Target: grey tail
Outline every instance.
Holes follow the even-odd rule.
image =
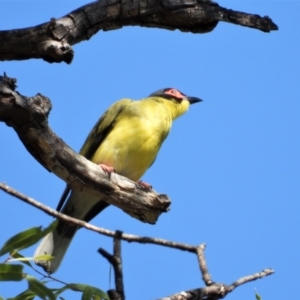
[[[59,220],[57,227],[42,240],[34,254],[35,263],[41,266],[48,273],[54,273],[59,267],[68,248],[76,232],[79,228],[78,226]],[[109,205],[100,199],[81,192],[71,192],[67,200],[62,209],[62,213],[81,220],[88,222],[92,219]],[[45,253],[54,257],[52,260],[48,261],[38,259],[38,256],[45,255]]]
[[[70,225],[70,223],[66,223],[60,220],[57,228],[52,232],[47,235],[42,241],[36,250],[34,254],[35,262],[42,267],[48,273],[54,273],[58,268],[72,240],[78,228],[77,226]],[[39,260],[36,258],[41,255],[45,255],[46,254],[50,255],[55,257],[51,261]]]

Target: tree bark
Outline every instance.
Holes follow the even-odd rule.
[[[65,16],[59,19],[53,19],[49,22],[30,28],[0,31],[0,60],[23,60],[33,58],[39,58],[49,62],[62,62],[71,63],[74,53],[71,46],[82,41],[90,38],[100,30],[106,31],[121,28],[124,26],[137,26],[161,28],[171,30],[177,29],[184,32],[201,33],[211,32],[217,25],[219,21],[227,22],[260,30],[264,32],[269,32],[273,30],[277,30],[278,26],[267,16],[263,17],[253,14],[249,14],[224,8],[212,1],[208,0],[107,0],[101,0],[83,6],[71,12]]]
[[[14,91],[16,86],[16,80],[5,77],[0,76],[0,121],[4,122],[15,130],[25,147],[36,160],[49,171],[55,174],[69,184],[71,189],[85,191],[91,194],[101,197],[105,201],[120,208],[129,215],[141,221],[154,224],[162,212],[167,212],[171,202],[167,195],[159,194],[153,190],[145,190],[139,185],[125,177],[119,175],[115,173],[108,175],[100,167],[78,154],[65,144],[51,129],[48,125],[48,118],[51,108],[51,103],[48,98],[39,94],[34,97],[25,97]]]

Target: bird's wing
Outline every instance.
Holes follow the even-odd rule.
[[[128,105],[135,102],[129,99],[122,99],[111,106],[102,116],[95,125],[89,134],[84,143],[79,153],[88,159],[90,159],[108,134],[112,129],[117,118]],[[70,192],[71,188],[67,185],[62,195],[57,207],[57,211],[61,211]]]
[[[116,120],[116,119],[129,104],[133,103],[133,101],[129,99],[123,99],[113,104],[107,111],[106,111],[95,125],[91,132],[89,134],[87,138],[80,151],[80,154],[88,159],[92,157],[94,153],[105,138],[112,129]]]
[[[57,211],[61,212],[63,206],[66,200],[67,199],[71,189],[70,188],[68,184],[67,184],[65,189],[61,197],[56,209]]]

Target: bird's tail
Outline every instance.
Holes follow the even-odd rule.
[[[60,221],[57,227],[54,231],[50,233],[43,239],[34,253],[35,263],[41,266],[48,273],[54,273],[58,268],[72,240],[75,234],[79,227]],[[48,261],[35,259],[38,257],[45,254],[50,255],[55,257],[52,260]]]
[[[55,272],[58,268],[75,234],[79,227],[70,223],[59,220],[57,227],[43,239],[34,253],[35,263],[43,267],[44,270],[50,274]],[[62,210],[62,213],[81,220],[88,222],[109,205],[100,199],[85,193],[79,192],[71,192]],[[36,259],[37,257],[46,254],[54,256],[53,260],[48,261]]]

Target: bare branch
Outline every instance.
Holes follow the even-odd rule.
[[[130,242],[135,242],[145,244],[154,244],[186,251],[197,254],[203,279],[207,280],[206,287],[185,291],[160,299],[161,300],[198,300],[202,299],[211,300],[219,299],[224,297],[231,292],[237,287],[248,282],[256,280],[264,277],[273,274],[273,270],[269,268],[255,274],[243,277],[237,280],[230,285],[229,286],[222,283],[213,283],[210,278],[203,252],[205,248],[203,244],[198,247],[157,238],[144,237],[123,233],[116,231],[116,232],[95,226],[85,222],[68,216],[58,212],[29,197],[26,196],[2,183],[0,183],[0,189],[37,208],[57,218],[99,233],[103,235],[115,238],[114,251],[114,257],[103,249],[99,250],[98,251],[113,264],[115,264],[115,268],[117,291],[111,290],[111,299],[117,300],[122,300],[122,294],[123,280],[121,260],[120,240],[124,240]],[[119,260],[114,258],[116,254],[119,258]]]
[[[268,17],[261,17],[258,15],[245,13],[223,8],[213,1],[207,0],[141,0],[137,1],[127,0],[104,0],[92,2],[69,13],[65,16],[57,20],[53,19],[49,22],[30,28],[9,30],[0,32],[0,60],[22,60],[32,58],[41,58],[49,62],[62,62],[71,63],[74,53],[71,46],[82,41],[90,38],[100,30],[106,31],[121,28],[124,26],[137,26],[162,28],[170,30],[178,29],[184,32],[201,33],[206,33],[212,31],[217,25],[219,21],[227,22],[257,29],[266,32],[278,29],[277,25]]]
[[[114,290],[110,290],[107,292],[111,300],[125,300],[124,286],[123,279],[122,263],[121,248],[121,242],[122,232],[117,230],[114,239],[114,246],[113,255],[109,254],[107,251],[102,248],[99,248],[98,251],[104,258],[106,258],[113,267],[115,276],[115,283],[116,289]]]
[[[223,298],[229,293],[233,291],[237,287],[248,282],[255,280],[260,279],[266,276],[269,276],[275,272],[271,269],[267,269],[255,274],[243,277],[238,280],[232,284],[228,286],[224,284],[220,283],[213,283],[212,285],[201,288],[185,291],[166,297],[159,299],[160,300],[215,300]]]
[[[204,255],[204,251],[206,246],[205,244],[201,244],[196,248],[196,252],[199,264],[200,270],[201,270],[202,278],[206,286],[210,286],[213,283],[207,267],[206,262]]]
[[[116,234],[114,238],[114,247],[113,252],[115,264],[114,268],[115,274],[116,290],[120,295],[122,300],[125,300],[124,284],[123,279],[122,259],[121,248],[121,242],[122,232],[120,231],[116,231]]]
[[[229,290],[232,291],[237,287],[246,283],[260,279],[266,276],[272,275],[274,272],[274,270],[270,268],[269,268],[257,273],[255,273],[255,274],[243,277],[233,283],[229,286],[228,287]]]
[[[221,283],[214,283],[211,279],[207,266],[206,261],[204,256],[205,244],[202,244],[196,248],[196,252],[198,259],[203,280],[206,286],[206,287],[185,291],[163,298],[159,299],[160,300],[214,300],[224,298],[227,294],[231,292],[237,287],[248,282],[256,280],[272,274],[275,272],[271,269],[266,269],[261,272],[251,275],[240,278],[229,286],[225,284]]]
[[[141,221],[153,224],[156,222],[160,214],[167,211],[171,202],[167,195],[159,194],[152,190],[144,190],[139,185],[125,177],[113,173],[109,176],[98,166],[75,152],[62,141],[51,129],[48,125],[48,118],[51,108],[51,103],[48,98],[39,94],[37,96],[28,98],[14,91],[16,80],[0,76],[0,120],[13,128],[26,148],[35,159],[49,171],[53,173],[68,183],[72,190],[86,191],[92,195],[95,195],[107,202],[118,207],[131,216]]]
[[[185,291],[166,297],[159,299],[160,300],[204,300],[202,299],[209,300],[214,300],[222,298],[227,294],[224,294],[225,290],[224,286],[220,284],[215,284],[208,287],[201,288]]]
[[[21,193],[10,187],[4,183],[0,183],[0,189],[9,194],[43,211],[49,215],[65,221],[87,229],[101,234],[107,236],[111,237],[115,237],[116,233],[115,231],[112,231],[92,225],[81,220],[73,218],[67,215],[61,213]],[[157,238],[145,237],[122,233],[121,239],[130,242],[135,242],[143,244],[155,244],[176,249],[182,250],[194,253],[196,253],[196,247],[191,245],[180,243],[175,242]]]

